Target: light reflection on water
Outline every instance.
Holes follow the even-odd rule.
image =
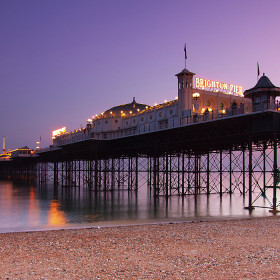
[[[60,187],[56,189],[52,186],[37,186],[30,184],[17,183],[5,181],[0,181],[0,232],[47,229],[58,228],[92,226],[118,224],[143,223],[167,221],[182,221],[215,217],[239,217],[244,216],[249,218],[250,214],[243,206],[247,206],[248,199],[239,194],[229,195],[229,194],[205,196],[205,195],[180,197],[176,196],[170,197],[167,201],[164,196],[154,199],[145,186],[141,187],[138,192],[131,192],[123,191],[94,193],[82,188],[64,188]],[[256,208],[251,215],[256,216],[270,216],[269,209],[265,208]],[[264,199],[258,199],[258,205],[263,206],[269,206]]]

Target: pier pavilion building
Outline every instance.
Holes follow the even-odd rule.
[[[57,148],[57,147],[90,139],[107,140],[148,133],[166,129],[170,129],[199,122],[211,121],[218,118],[227,118],[236,115],[252,113],[253,111],[262,109],[264,105],[268,110],[275,106],[275,100],[276,96],[280,95],[280,89],[272,84],[268,77],[262,76],[254,88],[248,90],[243,94],[243,90],[241,86],[195,77],[196,74],[184,68],[180,73],[176,74],[178,81],[178,97],[172,100],[153,106],[145,104],[137,103],[135,99],[130,103],[119,105],[109,109],[102,113],[94,116],[87,121],[86,127],[69,132],[64,128],[53,131],[53,143],[50,148]]]
[[[13,159],[8,166],[5,162],[0,169],[0,177],[12,174],[28,176],[36,173],[40,183],[46,183],[49,179],[53,180],[55,186],[86,186],[93,191],[136,190],[145,183],[154,197],[162,195],[167,197],[171,195],[203,194],[240,192],[244,195],[248,193],[248,209],[252,210],[257,199],[265,196],[270,204],[272,211],[276,212],[278,207],[277,192],[280,177],[278,153],[280,145],[280,111],[276,97],[280,95],[280,88],[273,85],[267,76],[263,75],[254,87],[243,92],[241,86],[194,77],[195,74],[184,68],[177,76],[178,82],[178,98],[153,106],[137,103],[135,99],[130,103],[111,108],[89,120],[85,128],[68,133],[65,127],[53,132],[53,144],[45,149],[39,149],[35,158]],[[266,197],[266,191],[272,189],[272,201]],[[256,198],[252,198],[256,191]]]

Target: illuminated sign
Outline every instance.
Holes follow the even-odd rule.
[[[243,88],[240,86],[226,83],[217,81],[209,80],[201,78],[196,78],[195,81],[196,88],[200,88],[202,89],[209,88],[209,89],[226,91],[228,93],[233,93],[243,97]]]
[[[66,133],[66,127],[65,127],[52,131],[52,137],[54,138],[63,134]]]

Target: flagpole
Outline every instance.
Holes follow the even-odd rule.
[[[185,60],[185,70],[186,68],[186,63],[187,57],[186,46],[186,42],[184,46]]]
[[[260,74],[259,65],[258,61],[257,64],[257,81],[258,83],[258,78]]]

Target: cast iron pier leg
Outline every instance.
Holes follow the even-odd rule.
[[[252,204],[252,177],[253,173],[252,156],[252,142],[250,141],[248,145],[249,153],[249,203],[248,207],[245,207],[245,209],[251,210],[255,209],[254,208]]]
[[[272,210],[270,210],[270,212],[275,213],[280,212],[278,209],[277,211],[277,191],[278,177],[278,173],[277,158],[277,142],[275,138],[274,141],[273,145],[274,151],[274,158],[273,171],[274,175],[273,182],[273,203]]]
[[[222,183],[223,179],[222,181],[223,177],[222,179],[223,165],[223,152],[221,149],[220,154],[220,171],[219,169],[220,175],[220,195],[222,195],[223,191],[222,187],[223,187]]]
[[[185,155],[183,152],[182,157],[182,196],[185,196],[185,190],[184,186],[185,180]]]

